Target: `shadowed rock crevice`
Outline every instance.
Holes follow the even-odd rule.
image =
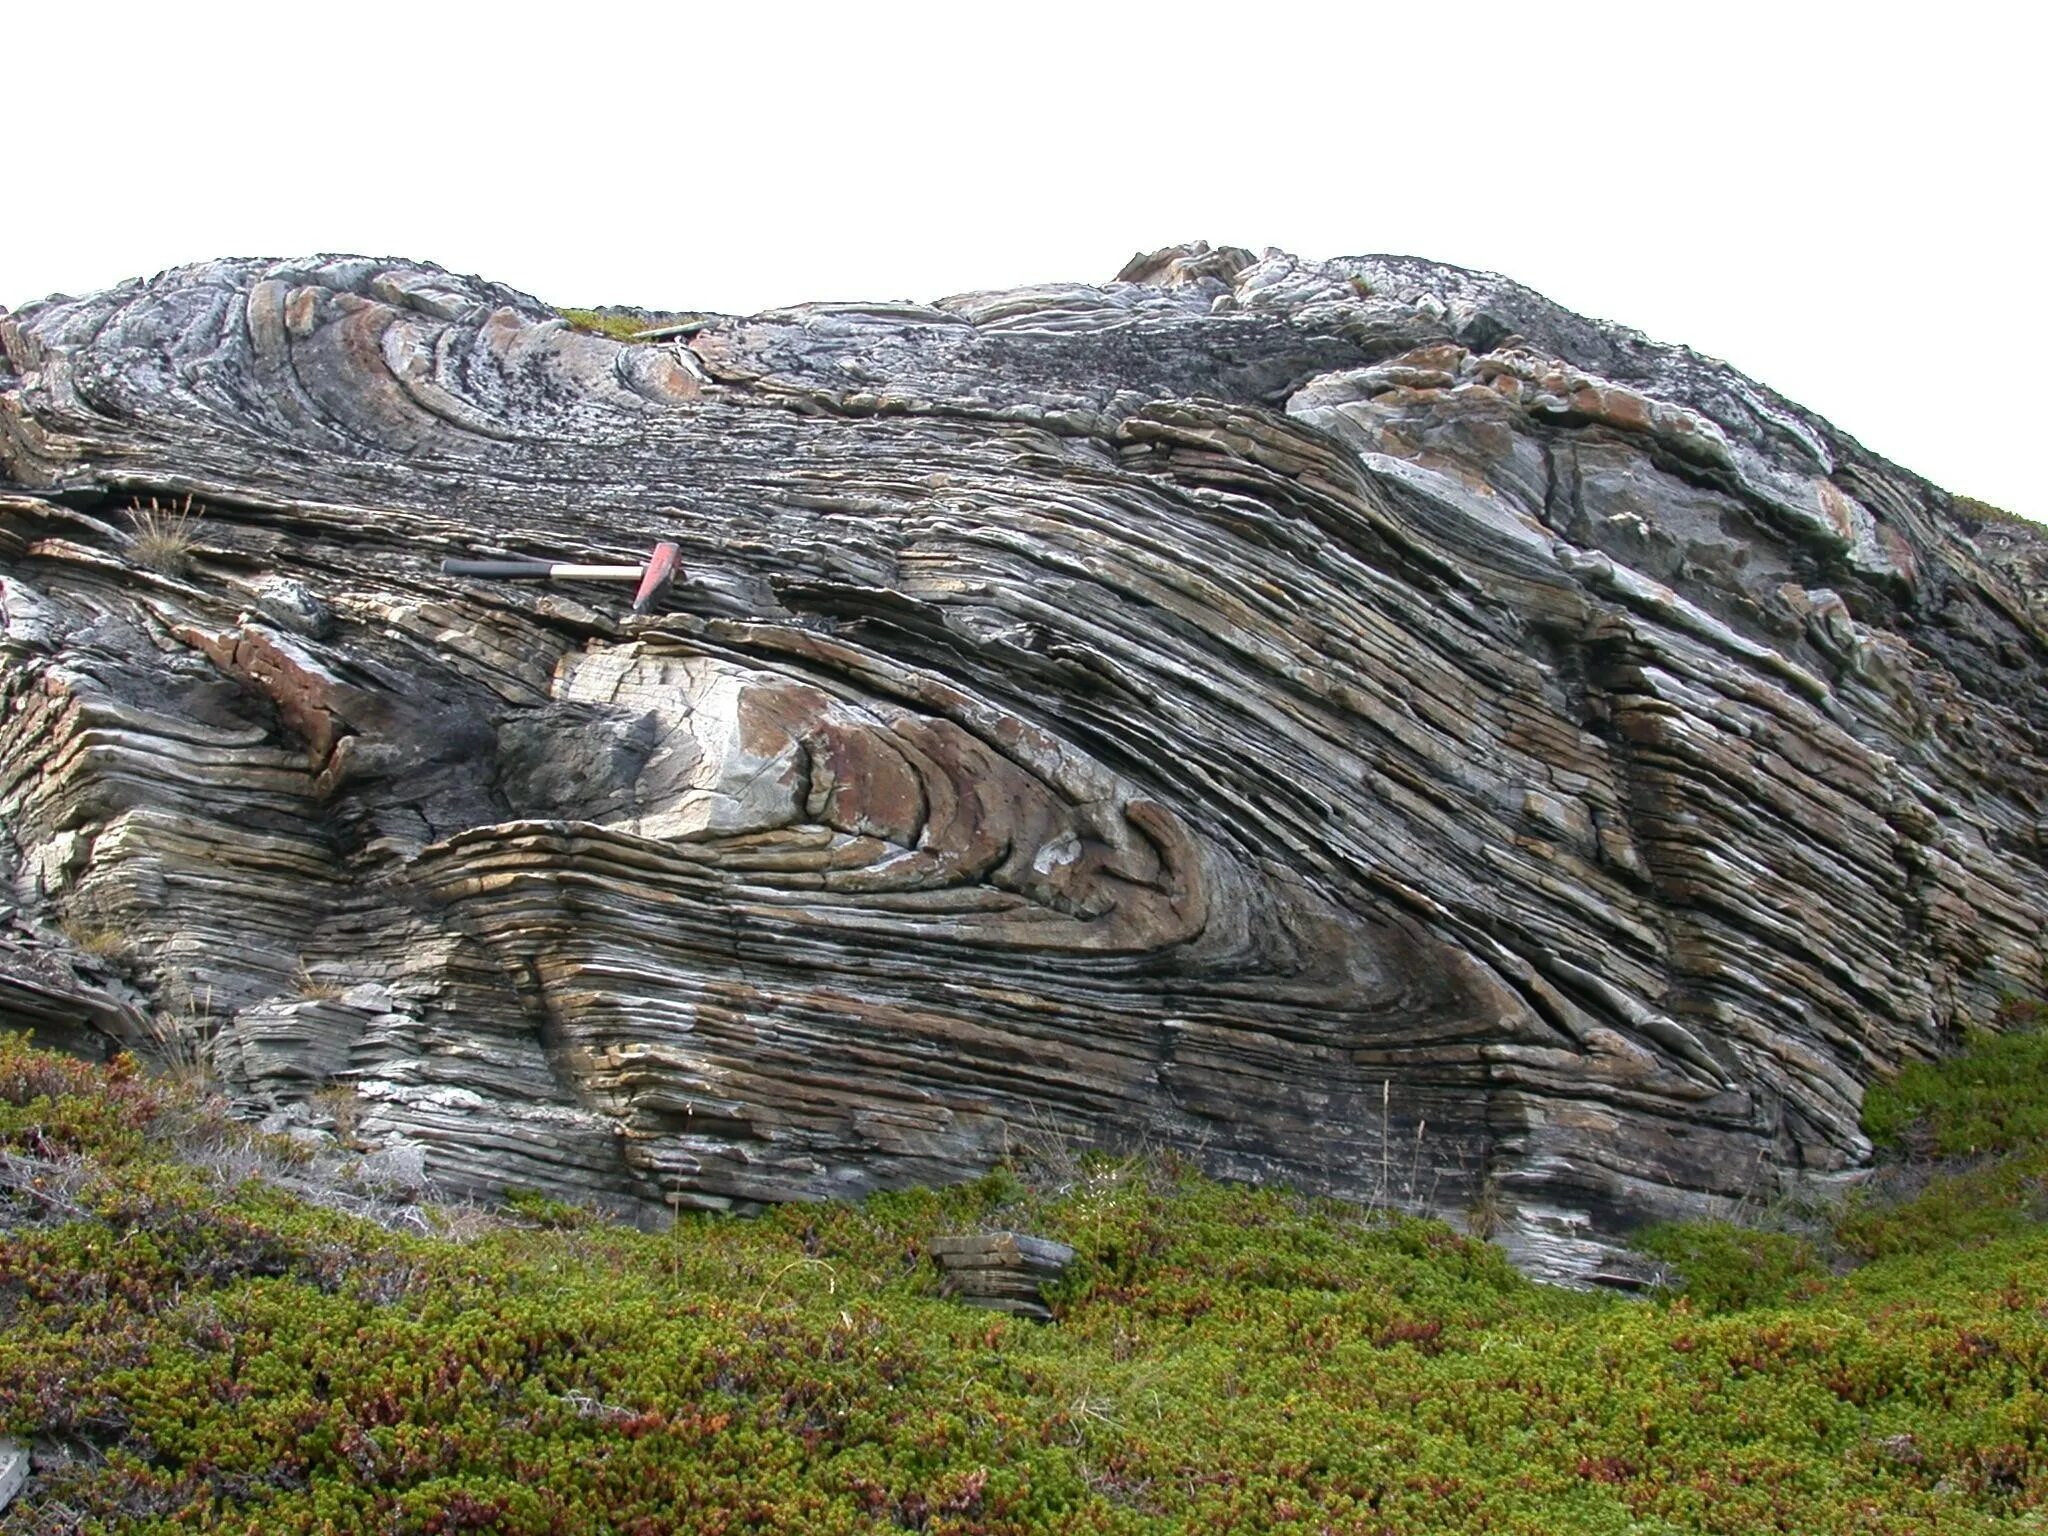
[[[452,1191],[532,1186],[632,1213],[840,1195],[979,1173],[1029,1128],[1185,1147],[1221,1173],[1458,1212],[1483,1196],[1520,1260],[1549,1275],[1597,1278],[1629,1225],[1858,1166],[1863,1085],[2042,983],[2044,554],[2030,530],[1956,517],[1949,499],[1723,365],[1566,312],[1506,280],[1396,257],[1325,262],[1195,246],[1140,257],[1119,280],[890,306],[802,306],[633,344],[579,332],[526,295],[431,268],[358,258],[217,262],[0,318],[0,561],[6,606],[0,788],[13,894],[0,949],[0,1015],[74,1043],[136,1038],[168,1010],[215,1033],[218,1062],[252,1109],[347,1086],[369,1142],[413,1141]],[[439,572],[447,555],[633,562],[658,539],[681,546],[686,578],[645,618],[611,588],[465,582]],[[144,563],[137,508],[185,506],[184,548]]]

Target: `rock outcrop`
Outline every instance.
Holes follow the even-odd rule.
[[[13,907],[0,942],[0,1014],[75,1042],[197,1030],[252,1108],[347,1113],[365,1143],[415,1146],[444,1190],[529,1186],[633,1213],[845,1195],[978,1173],[1030,1135],[1183,1147],[1221,1174],[1455,1212],[1478,1206],[1531,1268],[1596,1279],[1628,1225],[1859,1166],[1863,1086],[2043,983],[2045,561],[2030,529],[1975,540],[1946,497],[1723,365],[1568,313],[1506,280],[1406,259],[1304,260],[1193,245],[1133,261],[1116,282],[673,324],[644,344],[579,332],[529,296],[427,267],[355,258],[215,262],[0,318],[0,560],[6,609],[0,795]],[[657,539],[680,542],[688,575],[643,619],[616,589],[464,581],[439,574],[446,555],[633,562]]]

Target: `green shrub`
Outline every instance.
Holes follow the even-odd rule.
[[[2013,1002],[2001,1009],[2000,1032],[1978,1032],[1958,1056],[1936,1063],[1907,1065],[1892,1082],[1875,1085],[1866,1093],[1863,1116],[1866,1132],[1880,1145],[1899,1149],[1913,1135],[1924,1136],[1933,1152],[1944,1156],[2007,1153],[2048,1139],[2048,1026],[2048,1012],[2040,1004]]]
[[[505,1190],[504,1207],[513,1215],[544,1228],[568,1230],[586,1226],[595,1219],[594,1213],[586,1209],[547,1195],[538,1189],[514,1187]]]
[[[1700,1310],[1711,1312],[1739,1311],[1809,1297],[1825,1287],[1827,1271],[1810,1239],[1785,1233],[1748,1229],[1726,1221],[1654,1225],[1637,1234],[1634,1246],[1669,1265],[1681,1279],[1683,1295]]]
[[[2027,1235],[2048,1213],[2048,1187],[2043,1177],[2048,1167],[2039,1151],[2029,1155],[1999,1159],[1982,1166],[1933,1175],[1921,1191],[1905,1199],[1860,1194],[1848,1201],[1834,1222],[1834,1240],[1847,1255],[1862,1261],[1913,1253],[1955,1254],[2002,1238]]]
[[[13,1149],[40,1159],[73,1156],[89,1152],[103,1163],[118,1164],[138,1154],[144,1145],[143,1131],[177,1102],[179,1095],[165,1084],[142,1077],[134,1057],[123,1054],[104,1069],[63,1055],[33,1049],[26,1036],[0,1031],[0,1150]]]

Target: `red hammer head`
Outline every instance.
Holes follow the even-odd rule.
[[[632,602],[632,612],[645,613],[670,586],[680,568],[679,546],[672,542],[661,542],[655,546],[649,557]]]

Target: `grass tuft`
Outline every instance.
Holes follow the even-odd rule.
[[[176,507],[161,506],[155,497],[136,503],[129,512],[132,531],[131,554],[136,564],[166,575],[181,576],[189,571],[198,529],[204,515],[194,508],[193,498],[188,495]]]
[[[1683,1295],[1694,1308],[1712,1313],[1735,1312],[1809,1299],[1825,1289],[1829,1272],[1811,1239],[1794,1233],[1757,1230],[1724,1220],[1655,1225],[1636,1234],[1635,1247],[1667,1264],[1684,1279]]]
[[[70,945],[81,952],[101,960],[114,961],[126,958],[129,953],[128,941],[120,931],[110,926],[88,924],[75,918],[65,920],[58,924],[58,930]]]
[[[358,1137],[365,1108],[360,1095],[351,1083],[332,1083],[310,1095],[307,1104],[317,1124],[323,1121],[341,1147],[360,1152],[370,1150]]]
[[[302,1001],[334,1001],[344,996],[346,988],[332,979],[315,974],[306,959],[302,957],[292,977],[292,989]]]
[[[214,1057],[216,1025],[212,1013],[211,993],[201,1000],[182,981],[165,989],[162,1005],[148,1019],[149,1043],[145,1052],[156,1069],[178,1084],[194,1092],[211,1092],[220,1085]]]

